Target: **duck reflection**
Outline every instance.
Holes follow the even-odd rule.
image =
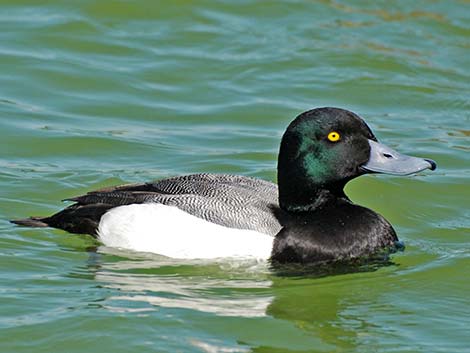
[[[97,252],[93,252],[89,258],[88,271],[101,286],[110,290],[109,295],[102,302],[102,308],[114,312],[158,312],[180,317],[183,322],[217,337],[228,333],[217,327],[230,327],[229,331],[237,346],[249,347],[249,351],[281,350],[285,352],[294,351],[310,351],[313,347],[318,351],[330,351],[335,348],[348,349],[354,348],[370,321],[362,320],[353,313],[356,309],[374,305],[379,295],[373,288],[368,288],[371,276],[382,277],[378,268],[393,264],[387,261],[352,267],[323,268],[288,267],[273,268],[268,263],[252,259],[211,261],[171,259],[150,254],[122,252],[115,249],[100,247]],[[263,330],[276,332],[282,326],[282,334],[265,334]],[[197,320],[193,322],[195,311]]]
[[[269,275],[269,267],[266,262],[253,259],[222,260],[218,261],[184,260],[172,259],[152,254],[122,252],[115,249],[102,247],[94,256],[91,265],[96,269],[94,274],[95,280],[100,282],[107,288],[117,290],[115,295],[107,299],[107,308],[116,311],[129,311],[128,302],[137,302],[149,304],[153,307],[188,309],[224,316],[249,317],[261,317],[267,315],[267,308],[273,300],[273,294],[268,290],[273,285]],[[112,261],[102,261],[106,258]]]

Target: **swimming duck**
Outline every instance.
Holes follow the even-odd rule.
[[[72,233],[89,234],[108,246],[155,253],[176,258],[205,258],[254,256],[282,263],[308,263],[345,261],[372,256],[384,249],[392,249],[397,245],[398,238],[391,224],[379,214],[367,208],[354,204],[344,193],[345,184],[352,179],[368,173],[382,173],[406,175],[437,167],[435,161],[403,155],[380,143],[362,118],[352,112],[337,108],[326,107],[305,111],[292,121],[282,137],[278,159],[278,184],[250,177],[224,174],[195,174],[144,183],[123,185],[97,190],[69,200],[75,203],[50,217],[33,217],[12,222],[22,226],[59,228]]]

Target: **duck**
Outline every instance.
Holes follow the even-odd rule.
[[[366,122],[358,115],[348,110],[332,107],[310,109],[298,115],[288,126],[281,139],[277,167],[277,183],[241,175],[203,173],[173,177],[161,180],[108,187],[65,200],[74,203],[50,216],[11,220],[17,225],[29,227],[53,227],[72,233],[90,235],[107,247],[154,253],[173,258],[190,259],[205,259],[231,257],[254,257],[277,263],[292,263],[309,264],[353,261],[372,257],[384,251],[395,251],[400,243],[392,225],[377,212],[352,202],[344,192],[345,185],[352,179],[367,174],[388,174],[404,176],[436,168],[436,162],[430,159],[414,157],[402,154],[379,142]]]

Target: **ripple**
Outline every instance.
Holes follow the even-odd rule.
[[[2,299],[0,350],[20,352],[41,351],[93,352],[104,346],[115,352],[148,351],[176,352],[301,351],[466,351],[467,347],[469,228],[468,199],[468,18],[464,0],[450,5],[445,1],[347,3],[338,1],[190,2],[157,3],[142,0],[101,2],[81,0],[72,4],[62,1],[38,5],[26,0],[4,2],[0,16],[0,55],[2,87],[0,97],[0,227],[2,232],[0,264],[5,271],[0,284]],[[202,171],[231,172],[274,180],[279,141],[286,125],[299,113],[314,106],[346,107],[365,117],[381,140],[404,152],[437,159],[439,170],[405,179],[384,176],[359,178],[348,186],[348,194],[356,202],[376,210],[390,220],[408,249],[391,257],[395,265],[364,272],[322,277],[286,276],[271,272],[266,264],[247,261],[182,262],[101,248],[90,238],[48,229],[15,228],[7,219],[52,213],[63,206],[59,200],[101,187]]]

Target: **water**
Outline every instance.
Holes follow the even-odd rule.
[[[240,1],[158,2],[142,1],[55,1],[3,0],[0,6],[0,269],[0,352],[315,352],[470,352],[470,305],[469,172],[470,9],[467,1]],[[305,109],[330,105],[349,109],[365,117],[381,140],[403,152],[436,159],[439,170],[407,178],[365,176],[351,183],[347,190],[352,199],[383,214],[394,226],[408,248],[392,257],[393,265],[363,272],[323,276],[288,276],[272,272],[266,264],[251,261],[179,261],[103,248],[87,236],[76,236],[52,229],[23,229],[9,224],[7,219],[53,213],[64,205],[59,201],[99,187],[203,171],[235,173],[274,180],[279,137],[290,120]]]

